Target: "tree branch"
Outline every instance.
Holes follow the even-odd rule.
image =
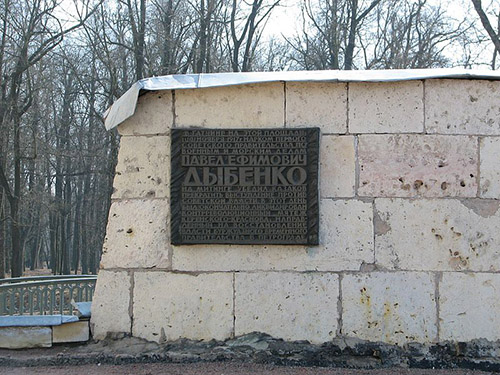
[[[482,7],[481,0],[471,0],[478,15],[482,23],[484,28],[490,37],[494,45],[496,50],[500,53],[500,38],[495,32],[487,16]]]

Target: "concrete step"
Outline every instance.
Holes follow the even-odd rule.
[[[15,324],[11,326],[0,325],[0,348],[11,349],[36,348],[39,347],[50,347],[54,344],[84,342],[88,341],[90,337],[89,320],[79,320],[76,316],[68,322],[64,321],[61,316],[57,319],[53,316],[20,316],[8,318],[19,318],[13,320]],[[25,325],[29,322],[35,323],[30,326]],[[32,318],[30,319],[18,319],[20,318]],[[53,322],[53,325],[46,322]]]

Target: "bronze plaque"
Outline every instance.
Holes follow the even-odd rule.
[[[171,241],[173,245],[192,244],[287,244],[318,245],[318,170],[319,128],[286,129],[172,129],[171,182]]]

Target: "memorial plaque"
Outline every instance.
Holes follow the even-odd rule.
[[[172,129],[171,186],[171,242],[176,245],[189,244],[295,244],[318,245],[318,169],[319,129],[315,128],[286,129]]]

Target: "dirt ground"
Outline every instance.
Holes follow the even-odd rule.
[[[494,373],[468,370],[437,370],[427,369],[423,370],[394,368],[390,369],[367,370],[336,369],[308,367],[284,367],[265,365],[234,363],[218,363],[175,364],[167,363],[140,364],[120,365],[95,365],[48,367],[33,367],[29,368],[23,367],[14,368],[10,367],[0,367],[0,374],[5,375],[39,375],[43,374],[66,375],[90,375],[94,374],[113,375],[235,375],[397,375],[485,375]]]

